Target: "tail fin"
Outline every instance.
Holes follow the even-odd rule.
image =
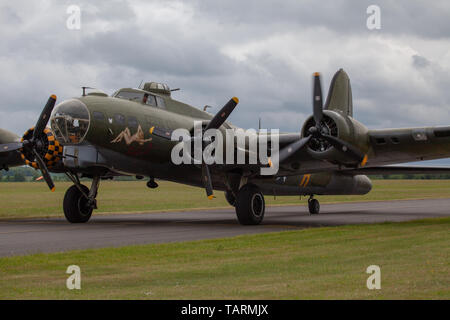
[[[335,73],[332,79],[325,104],[324,109],[328,110],[332,110],[340,112],[348,116],[353,117],[352,91],[351,90],[350,80],[346,72],[342,68]]]

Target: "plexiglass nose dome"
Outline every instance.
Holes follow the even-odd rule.
[[[62,144],[78,144],[82,142],[86,135],[89,128],[90,118],[88,109],[84,103],[76,99],[72,99],[64,101],[56,106],[50,120],[52,132],[53,131],[58,142]]]

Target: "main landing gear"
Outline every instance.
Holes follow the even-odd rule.
[[[86,223],[90,218],[94,209],[97,209],[97,205],[96,198],[100,181],[100,176],[94,176],[92,182],[90,189],[84,185],[81,184],[77,175],[67,174],[67,176],[75,183],[66,191],[63,203],[63,208],[66,219],[72,223]]]
[[[242,225],[257,225],[261,223],[264,217],[265,209],[265,203],[264,196],[256,185],[248,183],[246,184],[238,191],[235,202],[235,208],[238,220]]]
[[[313,196],[312,194],[308,200],[308,207],[310,214],[319,214],[320,210],[320,204],[318,200],[313,198]]]

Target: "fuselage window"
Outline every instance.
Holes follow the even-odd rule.
[[[124,116],[121,114],[116,114],[114,115],[115,121],[116,123],[123,126],[124,124],[125,126],[125,116]]]
[[[104,121],[105,119],[105,117],[103,113],[102,112],[94,111],[93,114],[94,119],[98,121]]]
[[[399,138],[397,137],[391,137],[391,142],[395,144],[399,144],[400,142]]]
[[[161,108],[165,108],[165,102],[163,98],[157,96],[156,98],[157,104],[158,107]]]
[[[136,128],[138,127],[138,123],[136,118],[134,117],[128,117],[128,127],[132,128]]]

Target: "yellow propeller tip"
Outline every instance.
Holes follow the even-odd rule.
[[[55,187],[54,186],[51,190],[53,193],[55,191]]]
[[[209,195],[208,198],[210,200],[214,199],[216,197],[213,195]]]
[[[149,131],[151,135],[152,133],[153,135],[154,128],[156,127],[151,127]]]
[[[237,97],[233,97],[232,100],[236,102],[237,105],[239,103],[239,99]]]
[[[320,76],[320,73],[318,72],[316,72],[312,75],[316,76]]]
[[[272,167],[273,165],[272,160],[271,162],[271,158],[269,158],[268,161],[269,166]]]
[[[366,164],[368,160],[368,158],[367,154],[366,154],[363,159],[361,163],[361,165],[363,168]]]
[[[52,94],[54,95],[51,95],[51,99],[52,97],[55,101],[57,99],[56,95]]]

